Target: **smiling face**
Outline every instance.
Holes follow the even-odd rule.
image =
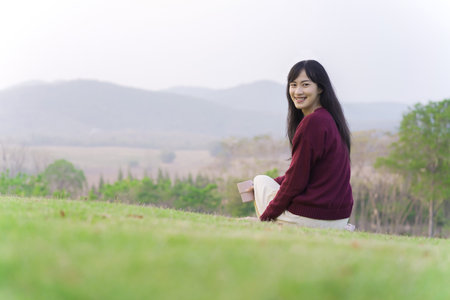
[[[321,107],[320,100],[320,95],[322,91],[318,86],[318,85],[309,79],[305,71],[306,70],[302,70],[297,78],[293,81],[289,83],[289,93],[292,101],[297,109],[301,109],[304,116],[308,115],[313,112],[316,108]]]

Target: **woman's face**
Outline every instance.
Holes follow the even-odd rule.
[[[305,70],[302,70],[297,78],[289,84],[289,93],[294,104],[297,109],[301,109],[304,115],[305,116],[313,112],[316,108],[320,107],[320,95],[322,91],[317,85],[317,84],[311,81],[306,74]]]

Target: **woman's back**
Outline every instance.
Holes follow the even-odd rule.
[[[293,196],[291,205],[286,209],[295,214],[311,218],[327,220],[344,218],[350,215],[353,203],[352,193],[350,183],[350,163],[349,154],[332,117],[325,108],[318,108],[311,114],[305,117],[299,125],[293,140],[293,160],[298,157],[298,161],[292,163],[299,163],[299,171],[291,183],[295,186],[298,179],[300,187],[304,189]],[[302,186],[306,176],[308,179],[306,185]],[[308,171],[304,168],[309,170],[309,174],[304,174]],[[309,162],[305,161],[309,156]]]

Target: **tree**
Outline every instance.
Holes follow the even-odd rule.
[[[173,188],[173,193],[175,197],[174,207],[178,209],[186,209],[194,211],[211,213],[215,211],[220,204],[220,198],[217,192],[217,185],[212,183],[208,184],[204,187],[199,187],[192,184],[186,181],[179,181]]]
[[[428,235],[433,237],[434,214],[440,204],[449,200],[450,194],[450,98],[439,102],[429,102],[427,105],[417,104],[403,117],[398,135],[398,141],[391,144],[391,151],[387,157],[377,159],[375,166],[377,167],[384,166],[392,170],[401,174],[410,180],[413,194],[414,194],[428,204]]]
[[[176,156],[175,152],[167,150],[162,150],[159,156],[160,160],[164,163],[170,164],[171,163],[175,160]]]
[[[86,179],[84,174],[82,170],[76,169],[73,164],[63,159],[56,161],[48,166],[43,173],[43,176],[49,186],[50,192],[54,194],[55,192],[59,195],[70,196],[76,196],[80,195],[84,188],[86,183]]]
[[[23,173],[17,173],[14,177],[10,176],[9,169],[5,172],[0,173],[0,194],[8,195],[33,196],[45,196],[49,194],[47,183],[43,180],[42,175],[38,174],[37,176],[28,175]]]
[[[117,181],[122,181],[124,178],[122,169],[120,168],[118,172],[118,177]]]
[[[163,202],[163,200],[161,199],[159,194],[157,185],[153,182],[154,181],[147,176],[145,177],[144,177],[140,183],[137,194],[137,199],[138,203],[143,204],[147,204],[151,203],[154,204],[158,204],[158,202]]]
[[[102,189],[105,183],[102,173],[100,176],[98,188],[100,190]]]

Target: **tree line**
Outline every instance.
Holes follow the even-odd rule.
[[[105,183],[101,177],[98,186],[93,186],[89,191],[87,199],[92,200],[130,203],[130,204],[153,205],[166,208],[172,208],[207,213],[214,213],[219,209],[221,202],[221,198],[218,192],[216,183],[209,178],[200,174],[194,177],[190,175],[186,178],[176,178],[172,180],[169,175],[160,170],[156,179],[145,176],[141,179],[133,178],[130,174],[124,179],[120,170],[118,178],[114,183]]]

